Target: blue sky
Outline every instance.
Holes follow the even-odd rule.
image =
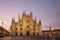
[[[21,17],[22,16],[22,12],[25,11],[26,11],[26,14],[29,14],[31,11],[33,14],[33,19],[36,15],[37,19],[37,21],[41,20],[42,22],[42,27],[43,31],[44,29],[48,29],[51,25],[52,27],[52,29],[60,28],[60,13],[57,11],[60,11],[59,7],[60,9],[60,0],[0,0],[0,21],[5,21],[4,26],[5,29],[9,30],[10,24],[11,26],[11,21],[12,17],[15,17],[16,22],[17,20],[18,15],[19,13]],[[2,25],[0,22],[0,27]]]

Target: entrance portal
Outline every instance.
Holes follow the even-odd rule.
[[[29,32],[27,30],[27,36],[29,36]]]

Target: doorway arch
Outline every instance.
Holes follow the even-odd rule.
[[[27,30],[26,35],[29,36],[29,31],[28,32]]]

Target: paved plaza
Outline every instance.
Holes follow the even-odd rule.
[[[11,37],[0,37],[0,40],[60,40],[60,37],[54,37],[42,36],[44,37],[40,36],[13,36]]]

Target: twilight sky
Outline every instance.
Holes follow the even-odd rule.
[[[41,20],[42,22],[42,30],[47,29],[51,26],[53,30],[54,29],[58,28],[59,30],[60,27],[60,0],[0,0],[0,21],[5,21],[4,22],[3,28],[7,29],[8,31],[10,29],[11,21],[12,17],[15,17],[16,22],[17,21],[18,15],[19,13],[21,17],[22,16],[22,12],[25,11],[26,11],[26,14],[29,14],[30,12],[30,10],[33,14],[33,19],[36,15],[37,19],[37,21]],[[2,23],[0,22],[0,26],[2,26]]]

